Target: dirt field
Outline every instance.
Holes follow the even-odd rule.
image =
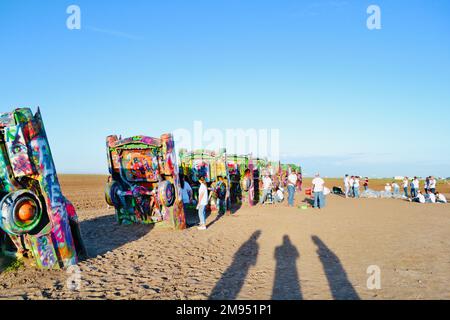
[[[63,191],[77,208],[83,236],[90,255],[89,259],[80,263],[81,273],[81,290],[73,292],[67,288],[66,281],[70,275],[63,271],[42,271],[27,267],[0,273],[0,298],[9,299],[272,299],[450,299],[450,206],[441,204],[416,204],[400,200],[382,199],[346,199],[335,196],[328,196],[326,208],[322,210],[289,208],[284,205],[242,208],[233,216],[226,216],[218,220],[209,216],[210,228],[206,231],[199,231],[195,228],[174,232],[154,229],[150,226],[117,226],[114,220],[113,210],[108,210],[104,202],[103,187],[106,178],[102,176],[62,176]],[[367,289],[368,266],[378,266],[381,271],[381,290],[372,291]],[[381,190],[385,182],[373,182],[370,187]],[[298,193],[295,199],[299,205],[306,197]],[[440,185],[439,190],[449,193],[448,185]],[[340,180],[330,181],[327,186],[340,185]]]

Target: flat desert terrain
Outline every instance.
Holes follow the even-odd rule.
[[[327,197],[327,207],[322,210],[289,208],[284,204],[240,208],[234,215],[221,217],[209,216],[209,230],[203,232],[193,228],[182,231],[171,231],[139,225],[120,226],[115,223],[114,212],[105,205],[103,192],[105,176],[64,175],[60,177],[65,195],[75,204],[81,223],[81,229],[90,257],[79,264],[81,272],[81,286],[79,291],[71,291],[65,283],[71,275],[63,271],[42,271],[26,266],[5,271],[6,261],[0,261],[0,299],[450,299],[450,206],[442,204],[419,204],[393,199],[346,199],[332,195]],[[367,283],[370,276],[367,272],[372,265],[380,269],[381,290],[369,290]],[[372,181],[370,187],[381,190],[386,181]],[[296,193],[297,206],[302,204],[306,196],[302,193]],[[328,180],[327,186],[340,185],[341,180]],[[448,185],[440,185],[439,189],[448,194],[450,189]]]

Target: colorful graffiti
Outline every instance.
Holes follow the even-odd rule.
[[[80,256],[84,256],[86,252],[81,237],[77,218],[74,207],[62,194],[40,111],[34,115],[29,108],[21,108],[9,113],[0,114],[0,253],[13,254],[22,257],[28,256],[33,257],[37,266],[44,269],[52,269],[63,268],[76,264]]]
[[[172,134],[164,134],[159,139],[145,136],[136,136],[124,139],[120,139],[114,135],[107,137],[106,146],[110,177],[106,186],[105,195],[107,203],[115,207],[117,221],[121,224],[136,223],[166,225],[178,229],[184,229],[186,225],[183,206],[181,198],[181,191],[179,173]]]
[[[211,192],[211,196],[209,200],[209,207],[211,211],[219,211],[220,213],[224,213],[229,209],[230,181],[227,166],[227,157],[225,148],[217,152],[209,150],[197,150],[189,152],[182,148],[179,153],[180,165],[186,180],[191,186],[194,192],[194,198],[197,198],[198,194],[199,182],[200,177],[204,177]]]

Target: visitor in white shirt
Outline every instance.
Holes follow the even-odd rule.
[[[429,191],[428,191],[426,199],[426,202],[431,203],[436,203],[436,198],[435,194]]]
[[[388,193],[392,192],[392,188],[390,184],[388,182],[385,187],[385,192],[390,192]]]
[[[359,198],[360,179],[358,178],[360,177],[355,177],[353,185],[353,189],[354,195],[355,198]]]
[[[438,192],[436,194],[436,202],[441,203],[447,203],[447,201],[446,197],[442,194]]]
[[[207,229],[206,224],[206,207],[208,203],[208,190],[204,176],[199,179],[200,185],[199,192],[199,196],[197,208],[200,221],[200,224],[198,228],[200,230],[205,230]]]
[[[274,198],[275,198],[275,201],[281,203],[284,199],[284,194],[283,190],[284,191],[281,187],[277,187],[276,190]]]
[[[409,181],[408,177],[405,177],[403,181],[403,185],[404,193],[405,197],[408,198],[408,187]]]
[[[394,181],[392,184],[393,192],[396,196],[397,195],[400,193],[400,187],[397,182]]]
[[[350,194],[351,197],[354,197],[354,176],[351,176],[349,180]]]
[[[416,176],[413,181],[414,189],[415,187],[416,193],[419,189],[420,191],[420,182],[418,178]]]
[[[433,177],[432,176],[429,180],[429,183],[428,187],[429,191],[433,193],[434,195],[436,192],[436,179]]]
[[[417,195],[416,197],[412,199],[412,201],[424,204],[425,202],[426,204],[426,200],[424,196],[421,192],[420,190],[417,191]]]
[[[292,207],[294,206],[295,189],[297,184],[298,179],[297,175],[293,170],[288,176],[288,205]]]
[[[264,204],[265,200],[266,202],[267,197],[272,191],[272,180],[267,172],[266,174],[265,172],[263,179],[262,178],[263,184],[263,193],[262,197],[260,201],[260,204]]]
[[[325,203],[324,188],[325,181],[321,178],[319,173],[317,173],[315,177],[312,181],[313,186],[312,189],[314,193],[314,208],[318,208],[321,209],[325,207]]]
[[[348,174],[346,174],[344,178],[344,182],[345,196],[347,198],[349,197],[350,189],[350,179]]]

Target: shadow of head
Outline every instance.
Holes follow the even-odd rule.
[[[249,240],[252,241],[257,241],[261,235],[263,233],[261,232],[263,231],[259,230],[255,232],[254,232],[250,238]]]

